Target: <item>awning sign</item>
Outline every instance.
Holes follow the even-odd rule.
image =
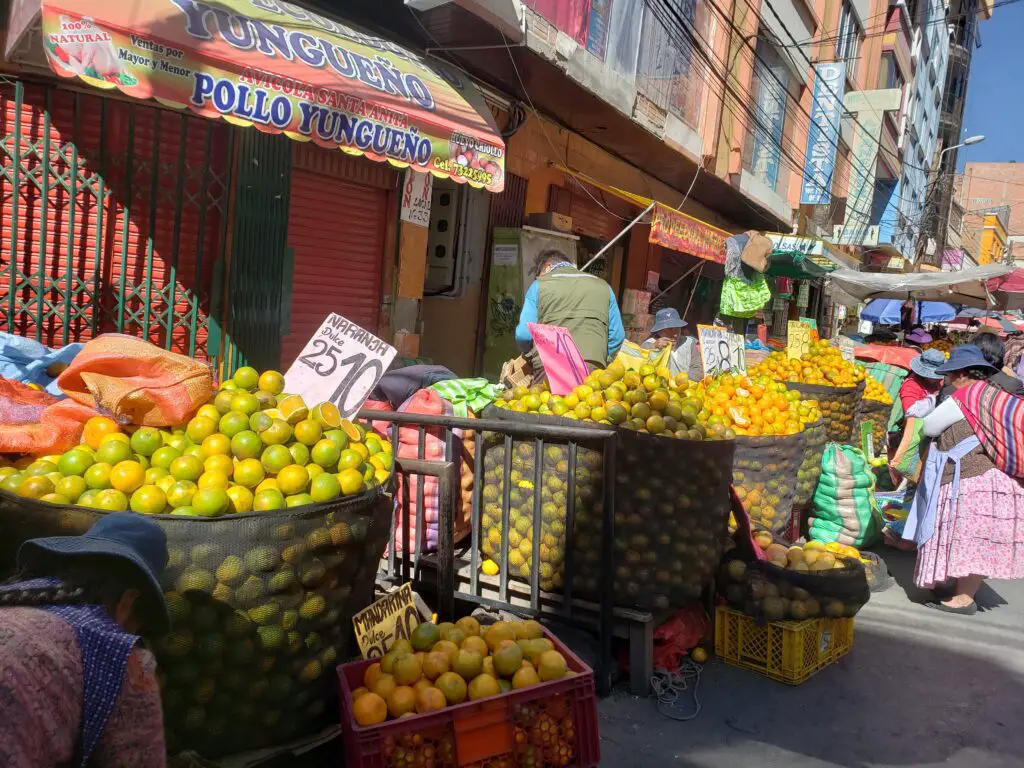
[[[167,106],[190,109],[196,113],[317,144],[499,192],[504,183],[504,143],[479,92],[462,74],[444,69],[393,42],[280,0],[170,0],[142,2],[101,2],[95,0],[42,0],[43,45],[50,66],[59,76],[79,78],[98,88],[115,89],[139,99],[153,98]]]
[[[305,346],[285,375],[285,392],[301,395],[309,406],[325,402],[335,403],[344,418],[351,418],[361,407],[397,354],[396,349],[340,315],[331,313]]]
[[[649,241],[667,248],[692,255],[721,264],[725,263],[727,233],[671,208],[659,204],[655,206],[652,218]]]

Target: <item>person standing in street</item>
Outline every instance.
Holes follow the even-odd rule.
[[[700,354],[697,342],[693,337],[686,334],[683,329],[688,325],[680,316],[676,308],[662,308],[656,314],[654,323],[651,329],[651,336],[642,345],[645,350],[660,350],[670,346],[672,350],[667,365],[674,379],[681,373],[686,373],[690,381],[700,381],[703,377],[703,372]]]
[[[563,327],[569,331],[589,370],[604,368],[615,356],[626,338],[614,290],[601,278],[578,269],[566,259],[565,254],[549,248],[538,255],[534,269],[538,277],[527,291],[515,333],[516,341],[537,372],[543,367],[534,347],[529,327],[530,322]]]

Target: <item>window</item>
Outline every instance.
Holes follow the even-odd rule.
[[[698,126],[706,75],[702,67],[696,65],[690,29],[700,40],[702,46],[710,37],[707,31],[707,16],[703,0],[665,0],[675,8],[671,19],[663,19],[648,6],[644,10],[641,36],[637,83],[638,90],[658,106],[674,114],[692,128]],[[666,23],[674,25],[666,29]]]
[[[864,37],[863,29],[852,6],[851,0],[843,0],[841,8],[839,27],[837,37],[837,46],[836,53],[838,59],[847,62],[847,75],[851,80],[855,79],[857,68],[859,49]]]
[[[752,85],[755,102],[744,153],[744,166],[750,173],[775,190],[778,182],[781,151],[786,113],[786,104],[789,76],[788,70],[772,44],[759,38],[756,49]]]
[[[902,75],[897,65],[893,52],[884,52],[882,58],[878,86],[879,89],[902,89],[905,83]]]

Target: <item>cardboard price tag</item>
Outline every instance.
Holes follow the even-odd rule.
[[[566,395],[584,382],[588,373],[587,367],[577,346],[568,330],[563,327],[528,322],[528,328],[534,340],[534,344],[544,366],[551,392],[557,395]]]
[[[838,345],[843,359],[851,362],[855,362],[855,342],[849,338],[844,336],[840,337]]]
[[[357,412],[385,372],[397,353],[395,349],[372,334],[338,314],[333,313],[328,316],[303,349],[285,375],[285,392],[301,395],[309,407],[324,402],[335,403],[344,418],[350,418]]]
[[[726,328],[717,326],[698,325],[698,342],[705,376],[713,376],[736,371],[746,375],[745,345],[743,337],[738,334],[729,332]]]
[[[409,639],[412,632],[419,623],[419,612],[416,606],[411,584],[404,584],[358,613],[352,618],[355,635],[363,658],[380,658],[397,639]]]
[[[810,350],[810,340],[811,328],[805,324],[798,321],[788,321],[787,332],[787,357],[790,359],[802,359]]]

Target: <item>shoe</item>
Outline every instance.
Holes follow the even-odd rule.
[[[949,584],[940,584],[933,587],[931,591],[935,594],[939,602],[947,600],[954,596],[956,594],[955,589],[955,583]]]
[[[948,613],[967,616],[974,616],[978,611],[977,603],[972,601],[969,605],[961,607],[956,607],[948,606],[941,602],[932,602],[924,603],[926,607]]]

